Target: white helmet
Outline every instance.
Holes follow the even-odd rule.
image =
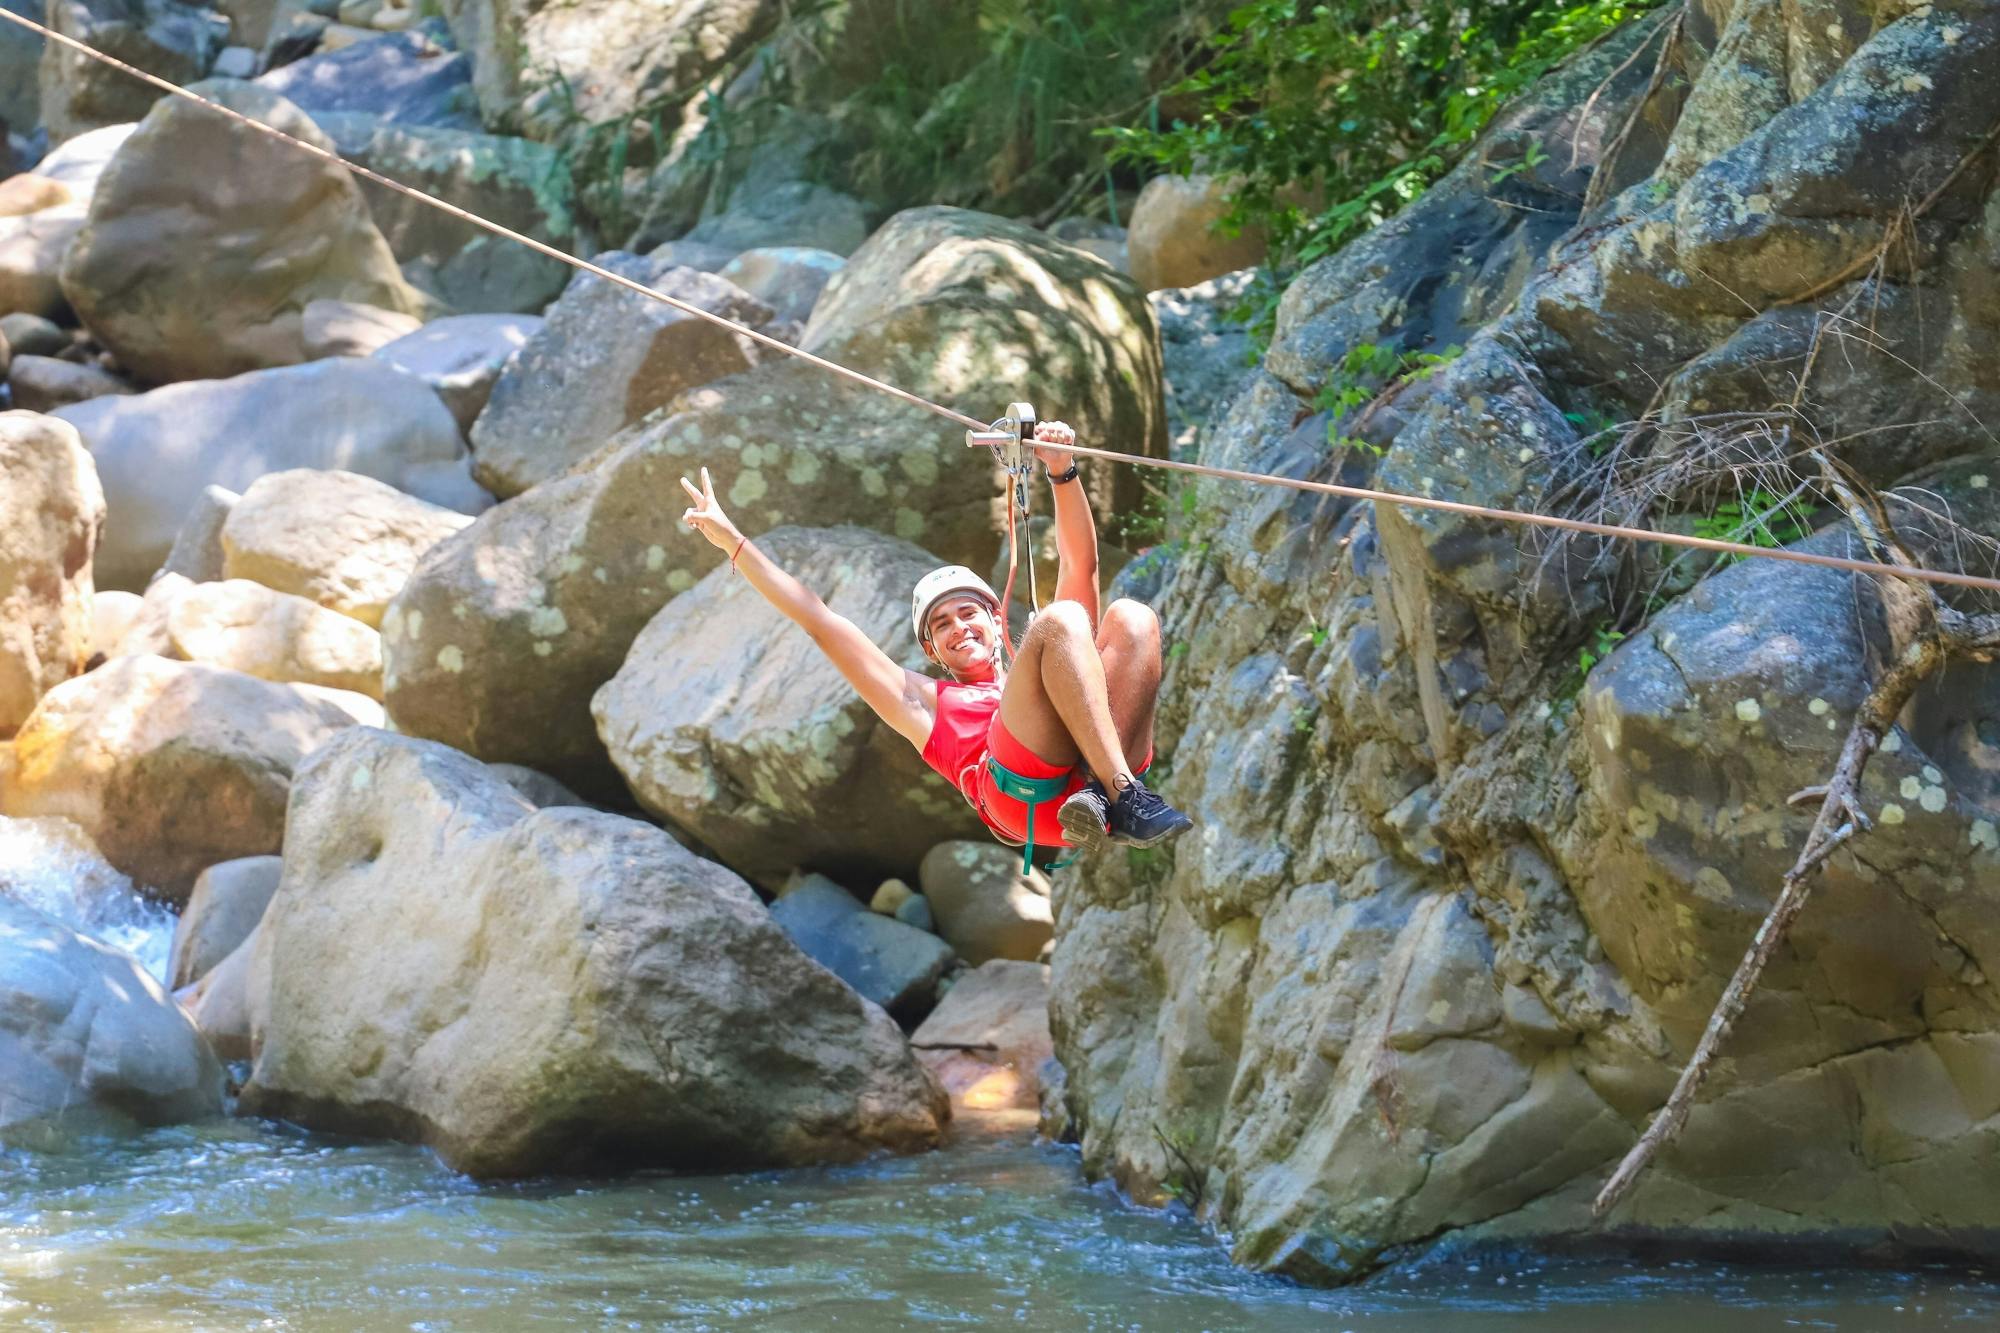
[[[930,612],[942,601],[954,595],[975,595],[983,598],[997,614],[999,599],[987,582],[967,567],[952,565],[933,570],[918,581],[912,593],[912,614],[913,628],[920,644],[928,641],[927,620]]]

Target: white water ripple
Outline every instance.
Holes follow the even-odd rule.
[[[59,817],[0,818],[0,891],[104,944],[131,953],[147,971],[164,985],[176,918],[171,910],[141,894],[130,879],[108,864],[78,825]]]

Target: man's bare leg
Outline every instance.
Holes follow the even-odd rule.
[[[1162,670],[1161,635],[1158,618],[1148,606],[1130,599],[1119,599],[1106,608],[1095,642],[1106,676],[1110,707],[1124,755],[1134,762],[1144,762],[1153,753],[1155,712]]]
[[[1045,607],[1028,630],[1001,697],[1000,717],[1010,734],[1051,766],[1071,766],[1081,759],[1110,791],[1130,785],[1131,774],[1108,692],[1105,664],[1093,639],[1088,613],[1076,602],[1064,601]]]

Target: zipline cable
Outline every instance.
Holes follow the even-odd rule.
[[[1153,458],[1071,444],[1066,452],[1106,461],[1484,519],[1557,529],[1602,537],[1675,546],[1740,557],[1772,559],[1839,570],[2000,592],[2000,579],[1798,551],[1473,504],[1465,502]],[[865,387],[881,392],[979,432],[989,424],[688,303],[404,184],[120,60],[1,6],[0,18],[162,90],[341,167],[394,192],[577,269],[721,327]]]

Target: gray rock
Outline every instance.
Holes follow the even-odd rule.
[[[251,46],[227,46],[219,52],[214,62],[211,73],[216,77],[246,80],[254,78],[259,70],[260,58],[257,49]]]
[[[535,138],[552,139],[575,123],[609,123],[659,112],[671,121],[711,76],[736,61],[756,42],[775,29],[787,12],[781,0],[693,0],[664,11],[641,0],[613,0],[591,5],[512,9],[466,0],[453,0],[446,11],[461,46],[472,57],[479,102],[490,122],[518,124]]]
[[[0,22],[0,123],[22,134],[33,131],[41,122],[38,69],[43,41],[38,35],[14,25]],[[43,21],[45,6],[37,0],[0,0],[0,6],[37,22]]]
[[[87,207],[93,197],[98,183],[117,152],[139,127],[135,121],[111,125],[84,133],[68,140],[48,153],[35,167],[36,174],[62,183],[69,191],[74,201]]]
[[[59,421],[23,411],[0,412],[0,535],[0,733],[13,734],[48,692],[82,670],[90,656],[91,554],[105,520],[104,498],[89,458],[75,432]]]
[[[183,86],[204,77],[225,40],[227,24],[212,12],[172,0],[59,0],[48,7],[46,21],[52,30]],[[43,51],[39,67],[42,122],[56,143],[105,126],[140,120],[160,95],[155,88],[53,41]]]
[[[718,270],[718,276],[736,285],[772,309],[774,319],[804,323],[833,275],[843,268],[846,260],[831,251],[794,247],[744,250]]]
[[[1252,340],[1248,326],[1230,321],[1229,312],[1243,299],[1256,278],[1256,270],[1246,269],[1192,287],[1157,290],[1148,296],[1160,326],[1164,371],[1164,390],[1172,457],[1191,458],[1199,451],[1202,429],[1219,415],[1242,382],[1251,360]]]
[[[362,718],[380,722],[380,707],[360,696],[311,686],[272,683],[220,668],[150,655],[121,656],[48,692],[22,727],[13,750],[35,757],[29,766],[0,746],[0,813],[16,817],[60,814],[82,825],[110,863],[171,905],[183,903],[198,873],[219,861],[277,852],[283,835],[291,774],[299,762],[328,738]]]
[[[641,822],[581,809],[536,810],[476,761],[435,744],[364,729],[320,749],[301,772],[287,827],[284,879],[256,933],[246,990],[256,1059],[240,1100],[247,1111],[341,1131],[420,1139],[453,1169],[486,1178],[655,1164],[784,1166],[935,1147],[949,1109],[891,1021],[794,948],[744,882]]]
[[[911,874],[926,851],[941,839],[980,833],[977,817],[957,791],[930,771],[907,740],[880,722],[809,637],[799,632],[742,579],[724,567],[666,607],[635,639],[623,665],[590,703],[597,731],[626,784],[647,809],[689,832],[753,882],[775,889],[796,865],[817,866],[860,883]],[[914,545],[858,529],[781,529],[758,536],[759,546],[907,668],[925,665],[908,623],[908,588],[940,562]]]
[[[195,983],[230,956],[254,931],[278,886],[282,867],[280,856],[256,856],[221,862],[204,870],[198,877],[176,926],[169,963],[168,986],[175,990]]]
[[[486,405],[507,361],[525,346],[543,326],[542,318],[530,315],[492,314],[453,316],[429,322],[420,329],[376,350],[375,357],[431,385],[467,435]]]
[[[339,470],[291,469],[258,478],[231,512],[220,536],[228,578],[253,580],[270,588],[295,594],[373,627],[381,624],[384,612],[427,549],[471,522],[464,514],[428,503],[367,476]]]
[[[739,251],[733,248],[683,239],[667,242],[647,251],[646,258],[657,269],[672,267],[685,267],[718,274],[734,260]]]
[[[873,913],[838,884],[821,876],[809,875],[770,905],[770,916],[802,951],[861,995],[908,1025],[920,1021],[933,1005],[939,979],[952,954],[948,946],[933,935],[895,919]]]
[[[96,399],[135,394],[135,389],[128,381],[96,365],[42,356],[19,355],[13,358],[7,375],[14,405],[20,409],[44,413],[51,413]]]
[[[84,228],[85,215],[81,206],[71,203],[11,217],[0,217],[0,311],[53,317],[64,309],[64,296],[59,275],[65,258]]]
[[[510,497],[557,476],[603,447],[618,431],[697,387],[751,367],[752,347],[744,338],[708,321],[586,273],[576,273],[538,331],[504,369],[471,434],[476,478],[499,497]],[[771,318],[769,308],[719,277],[687,269],[659,269],[637,256],[613,252],[595,258],[600,266],[726,319],[755,327]]]
[[[868,207],[851,196],[816,182],[790,181],[753,194],[740,191],[733,195],[727,211],[703,218],[685,239],[691,242],[738,250],[784,247],[821,249],[840,256],[852,255],[870,235]]]
[[[518,765],[501,763],[489,765],[490,771],[538,809],[574,806],[579,807],[596,808],[555,779],[533,769]]]
[[[468,57],[454,49],[449,33],[441,23],[432,22],[410,31],[383,35],[284,65],[257,79],[257,85],[276,93],[316,118],[326,112],[362,112],[388,123],[478,132],[481,127],[471,91],[472,67]]]
[[[565,252],[589,251],[572,200],[569,168],[553,148],[523,139],[486,134],[469,129],[405,123],[359,111],[318,111],[313,116],[347,160],[428,193]],[[359,185],[377,225],[411,279],[457,311],[538,313],[561,293],[572,272],[566,265],[363,179]]]
[[[225,380],[173,385],[133,397],[95,400],[56,412],[78,428],[96,460],[115,521],[97,560],[99,586],[139,590],[166,558],[183,518],[208,484],[241,491],[264,474],[292,468],[338,468],[376,478],[410,494],[465,511],[481,507],[483,493],[471,482],[457,424],[435,394],[419,380],[369,358],[343,358],[248,374]]]
[[[1019,852],[988,840],[943,842],[924,855],[919,877],[940,933],[959,956],[975,967],[994,959],[1035,962],[1054,934],[1048,880],[1039,870],[1022,875]]]
[[[307,359],[341,356],[367,356],[382,347],[421,328],[422,321],[410,314],[352,302],[333,300],[315,300],[307,304],[301,314],[302,342]]]
[[[934,916],[927,900],[923,894],[913,894],[900,904],[892,915],[895,920],[925,932],[936,933]]]
[[[11,1145],[53,1148],[64,1146],[74,1134],[118,1126],[170,1124],[221,1114],[223,1081],[220,1065],[182,1011],[130,955],[107,947],[6,896],[0,894],[0,1063],[7,1071],[7,1095],[0,1099],[0,1139]]]
[[[422,309],[422,299],[405,284],[347,169],[304,153],[177,97],[160,104],[119,150],[95,189],[88,220],[62,262],[62,291],[86,327],[143,383],[220,377],[304,360],[302,309],[317,298],[349,301],[407,313]],[[296,107],[255,84],[213,79],[200,92],[220,104],[331,152],[331,144]]]
[[[52,357],[71,346],[71,336],[50,320],[31,314],[17,313],[0,317],[0,335],[6,338],[13,353],[18,356],[27,355]]]
[[[234,506],[241,498],[240,494],[221,486],[209,485],[203,487],[194,502],[188,509],[171,547],[157,574],[177,574],[195,583],[213,582],[227,577],[221,531]]]

